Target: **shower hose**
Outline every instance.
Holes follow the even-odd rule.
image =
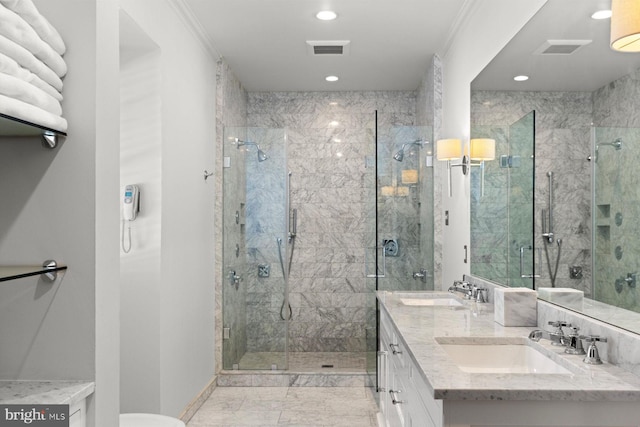
[[[557,239],[556,242],[558,247],[557,252],[555,266],[553,273],[549,257],[548,248],[549,242],[545,241],[544,247],[545,249],[545,255],[547,263],[552,288],[555,288],[555,284],[558,270],[561,253],[562,239]]]
[[[280,238],[276,238],[278,246],[278,254],[283,276],[286,284],[290,273],[292,259],[295,245],[295,237],[291,237],[291,244],[292,244],[290,257],[289,260],[288,269],[285,270],[284,262],[282,252],[282,244],[283,240]],[[292,320],[292,309],[287,296],[284,297],[280,310],[280,316],[282,320]],[[285,317],[285,304],[288,309],[288,317]]]

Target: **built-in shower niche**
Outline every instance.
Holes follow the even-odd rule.
[[[602,256],[611,256],[612,252],[611,243],[611,216],[610,218],[611,206],[608,204],[597,204],[595,214],[596,236],[595,247],[596,253]]]

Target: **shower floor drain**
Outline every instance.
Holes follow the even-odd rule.
[[[322,364],[321,367],[324,368],[332,368],[335,366],[332,364]]]

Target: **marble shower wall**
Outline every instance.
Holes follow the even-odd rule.
[[[490,126],[503,127],[513,123],[532,110],[536,112],[536,141],[535,156],[536,163],[535,220],[535,246],[542,247],[541,209],[548,209],[548,183],[547,172],[552,171],[554,175],[554,230],[557,237],[562,239],[562,252],[556,282],[556,287],[569,287],[579,289],[590,295],[591,289],[591,216],[590,212],[591,194],[591,169],[587,158],[590,154],[590,134],[592,115],[592,94],[584,92],[521,92],[473,91],[471,98],[471,126]],[[538,272],[543,276],[535,281],[538,287],[550,286],[550,277],[543,252],[542,264],[536,261]],[[569,266],[581,266],[583,271],[581,279],[569,279]],[[549,244],[549,257],[554,268],[558,246]],[[507,246],[513,242],[505,242],[506,236],[494,236],[497,242]],[[474,230],[472,226],[472,255],[473,249]],[[481,261],[477,258],[472,258],[474,262]],[[504,154],[497,150],[497,156]]]
[[[415,125],[416,92],[347,92],[341,93],[288,92],[284,93],[249,93],[248,126],[260,128],[287,128],[288,168],[292,171],[291,190],[291,206],[298,209],[298,231],[289,284],[293,316],[289,328],[289,351],[365,351],[367,325],[376,324],[366,306],[373,306],[375,283],[365,277],[364,266],[371,233],[375,212],[371,190],[375,184],[375,110],[378,110],[378,129],[400,128]],[[261,323],[273,321],[267,317],[257,321]]]
[[[640,311],[640,292],[638,286],[632,287],[624,280],[628,275],[640,272],[640,240],[638,235],[637,220],[640,215],[640,198],[637,190],[640,185],[640,179],[637,172],[637,160],[640,154],[640,107],[637,94],[640,90],[640,72],[636,71],[613,82],[594,92],[594,111],[595,143],[600,145],[595,166],[595,264],[595,298],[600,301],[631,310]],[[615,141],[620,137],[622,141],[622,148],[617,151],[614,147],[601,145]]]

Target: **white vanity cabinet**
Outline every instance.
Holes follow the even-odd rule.
[[[548,343],[535,343],[549,357],[569,370],[565,373],[506,373],[470,372],[460,369],[439,343],[440,338],[467,338],[476,345],[506,339],[525,340],[532,329],[515,327],[507,328],[495,323],[493,312],[478,310],[467,305],[456,308],[433,304],[420,307],[407,302],[408,294],[379,292],[380,305],[379,345],[380,409],[386,427],[419,427],[528,426],[601,427],[640,426],[640,377],[611,365],[584,365],[581,356],[566,355],[563,350]],[[428,294],[416,293],[415,298],[423,301],[440,297],[438,293]],[[466,349],[475,357],[475,349]]]
[[[86,399],[83,399],[80,401],[70,405],[69,410],[69,427],[86,427]]]
[[[380,316],[380,325],[379,342],[380,408],[387,427],[422,427],[443,426],[442,402],[432,399],[427,393],[428,388],[417,367],[411,357],[407,347],[385,311],[381,309]]]

